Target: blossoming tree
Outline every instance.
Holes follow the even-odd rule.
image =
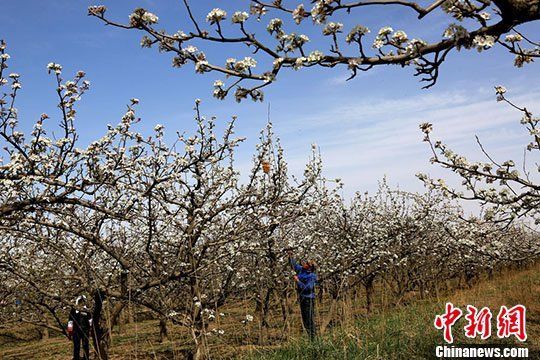
[[[530,138],[530,142],[525,146],[521,170],[513,159],[498,161],[487,152],[479,138],[477,140],[480,150],[487,160],[472,162],[451,150],[446,144],[438,140],[432,140],[431,135],[433,128],[431,123],[424,123],[419,126],[425,135],[424,139],[429,145],[433,154],[431,162],[450,170],[459,176],[462,181],[463,189],[449,187],[443,179],[434,180],[423,174],[418,174],[419,178],[425,182],[427,186],[441,189],[452,197],[470,200],[475,200],[486,206],[484,218],[489,221],[495,221],[507,224],[511,221],[518,218],[532,218],[536,224],[540,223],[539,213],[540,205],[539,201],[540,191],[536,175],[539,169],[535,168],[529,169],[527,163],[527,156],[534,157],[540,148],[540,139],[538,127],[539,118],[526,108],[517,106],[505,97],[506,89],[502,86],[496,86],[495,90],[497,94],[497,100],[508,104],[517,110],[522,116],[520,123],[524,126]]]
[[[9,58],[3,41],[0,48],[0,88],[10,87],[0,99],[0,133],[3,156],[0,167],[0,319],[3,327],[22,322],[65,334],[65,321],[73,299],[82,293],[93,296],[92,340],[98,359],[108,359],[112,329],[120,323],[123,314],[143,309],[159,320],[162,335],[166,334],[167,322],[185,328],[193,344],[189,355],[196,359],[210,358],[212,339],[226,335],[219,322],[220,309],[226,304],[250,299],[260,327],[259,342],[265,342],[264,330],[270,327],[271,305],[279,301],[283,323],[288,323],[289,299],[295,295],[285,250],[293,249],[299,257],[316,259],[320,265],[321,295],[330,294],[335,309],[345,295],[365,290],[365,305],[368,310],[374,306],[373,291],[377,280],[401,298],[416,291],[422,295],[442,280],[464,278],[469,283],[481,272],[537,258],[540,248],[537,233],[512,223],[507,233],[474,218],[464,222],[461,208],[435,191],[420,195],[389,189],[385,184],[375,196],[356,196],[350,203],[340,194],[342,181],[325,179],[316,146],[302,176],[294,177],[289,173],[283,150],[269,125],[261,133],[249,174],[243,179],[234,158],[242,139],[235,136],[235,118],[226,123],[201,115],[199,100],[195,105],[195,131],[177,135],[171,144],[166,140],[164,127],[157,124],[150,136],[136,132],[138,99],[132,99],[117,125],[109,125],[103,136],[80,149],[75,123],[77,103],[90,86],[79,71],[72,80],[64,81],[60,64],[51,63],[46,68],[53,74],[58,98],[60,139],[49,134],[54,125],[47,125],[48,114],[40,116],[28,138],[21,132],[15,102],[22,85],[18,74],[5,75]],[[501,180],[521,179],[504,163],[496,175]],[[157,20],[153,14],[138,11],[131,21],[152,23]],[[533,137],[537,120],[523,109]],[[460,161],[459,173],[466,175],[475,169]],[[248,327],[255,317],[248,312],[239,321]],[[324,324],[335,322],[337,315],[329,310]],[[422,128],[429,134],[429,123]]]
[[[235,11],[231,14],[221,8],[213,8],[203,20],[195,15],[188,0],[183,0],[184,15],[192,21],[191,30],[170,32],[157,28],[158,16],[142,8],[137,9],[130,15],[128,23],[116,22],[106,17],[106,6],[98,5],[89,7],[89,15],[97,17],[107,24],[126,29],[137,29],[147,34],[142,38],[141,45],[148,48],[154,46],[165,52],[173,54],[173,66],[180,67],[192,62],[197,73],[214,72],[232,80],[228,83],[220,79],[215,82],[214,97],[222,99],[232,92],[238,101],[249,97],[255,100],[262,100],[263,96],[261,89],[274,82],[283,69],[291,68],[297,70],[306,67],[334,68],[340,66],[346,67],[353,78],[360,72],[382,65],[413,66],[427,89],[436,83],[441,65],[452,50],[467,49],[487,50],[497,44],[515,55],[515,65],[520,67],[540,56],[539,44],[519,31],[519,25],[540,19],[539,4],[531,0],[504,0],[486,1],[436,0],[425,6],[412,1],[393,1],[371,0],[363,1],[311,0],[309,7],[299,2],[251,0],[248,9]],[[360,23],[346,28],[342,22],[345,17],[361,13],[364,7],[378,7],[383,11],[391,7],[417,15],[420,23],[428,22],[432,12],[441,11],[448,15],[447,26],[439,40],[428,42],[416,37],[409,37],[404,30],[395,30],[390,26],[381,26],[374,36],[369,36],[370,30]],[[226,46],[245,45],[250,52],[243,58],[209,59],[203,47],[221,44]],[[299,32],[304,22],[309,22],[329,44],[327,49],[318,49],[313,46],[308,36]],[[269,37],[261,32],[258,21],[264,21]],[[255,69],[262,64],[267,68],[262,70]]]

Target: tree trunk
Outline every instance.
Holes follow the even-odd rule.
[[[50,335],[49,330],[50,329],[46,327],[42,327],[40,330],[40,338],[41,340],[45,340],[49,339]],[[47,321],[47,325],[49,323],[48,319]]]
[[[282,319],[284,324],[284,334],[289,334],[290,332],[290,326],[289,315],[291,312],[290,305],[288,301],[287,291],[286,290],[281,293],[280,302],[282,315]]]
[[[202,360],[207,359],[207,355],[206,336],[204,332],[204,325],[201,317],[199,315],[193,324],[191,331],[194,344],[194,348],[193,359],[196,360]]]
[[[104,296],[100,290],[97,290],[94,294],[94,307],[92,319],[92,334],[93,332],[92,340],[96,351],[97,359],[102,360],[108,360],[108,351],[109,347],[110,339],[109,331],[105,331],[101,325],[101,321],[103,302],[103,298]]]
[[[129,287],[128,286],[128,272],[124,271],[122,271],[119,276],[120,288],[121,293],[124,298],[128,296]],[[118,325],[118,329],[121,333],[124,324],[128,323],[127,316],[127,308],[121,311],[119,317]]]
[[[191,319],[191,332],[194,345],[193,360],[203,360],[207,358],[206,328],[203,317],[202,310],[203,305],[202,302],[201,291],[199,281],[196,272],[190,277],[191,296],[193,300],[191,306],[192,306]],[[194,270],[196,269],[194,257],[191,259]]]
[[[331,322],[334,318],[336,310],[336,308],[338,300],[338,292],[336,291],[335,293],[331,294],[332,296],[330,308],[328,313],[325,319],[322,321],[320,331],[321,335],[324,334],[324,333]]]
[[[425,299],[425,285],[423,281],[420,281],[419,284],[420,299],[423,300]]]
[[[366,310],[368,314],[371,314],[372,310],[372,306],[374,287],[374,277],[368,277],[364,285],[366,293]]]
[[[267,339],[268,329],[269,325],[268,321],[268,317],[270,306],[270,302],[273,291],[273,288],[268,288],[266,292],[263,300],[260,307],[259,318],[259,335],[258,342],[260,346],[265,343]]]
[[[159,342],[161,343],[169,339],[167,325],[167,320],[165,317],[161,317],[159,323],[160,335]]]

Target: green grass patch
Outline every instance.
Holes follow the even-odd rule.
[[[270,360],[287,359],[408,359],[426,359],[432,357],[434,353],[434,348],[440,341],[440,336],[432,326],[433,318],[439,309],[436,303],[417,303],[394,311],[357,318],[355,326],[348,329],[334,329],[312,341],[304,337],[291,341],[281,348],[270,351],[259,351],[255,350],[247,356],[239,358],[250,359],[266,359]]]

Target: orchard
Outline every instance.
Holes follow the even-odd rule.
[[[10,56],[7,42],[0,42],[0,151],[0,327],[4,330],[24,324],[39,330],[42,337],[69,337],[65,323],[75,298],[83,293],[93,305],[91,347],[96,359],[114,359],[114,337],[119,328],[147,319],[155,320],[160,341],[173,341],[178,328],[188,340],[187,359],[216,359],[220,342],[236,341],[238,345],[268,345],[297,333],[298,327],[294,318],[296,291],[288,255],[314,262],[318,273],[317,300],[321,305],[316,317],[320,336],[349,321],[352,312],[367,316],[419,300],[442,297],[453,289],[468,289],[481,279],[495,277],[497,272],[534,266],[540,255],[540,239],[536,227],[539,222],[540,186],[535,178],[539,168],[535,162],[497,161],[478,141],[480,161],[471,161],[432,136],[438,129],[429,122],[422,123],[418,132],[424,139],[432,164],[462,182],[458,187],[419,172],[426,189],[419,193],[392,186],[382,173],[375,193],[357,189],[352,196],[344,194],[344,181],[327,176],[323,150],[313,144],[299,177],[291,173],[285,149],[270,119],[258,134],[235,134],[241,118],[217,119],[200,99],[193,99],[193,131],[184,133],[157,123],[151,132],[138,131],[140,101],[134,97],[126,104],[125,113],[100,136],[85,144],[78,129],[78,106],[91,87],[84,70],[69,75],[59,63],[43,64],[41,71],[49,73],[51,93],[55,93],[57,112],[40,116],[29,131],[23,131],[17,101],[24,88],[23,76],[10,71],[17,68],[17,59]],[[251,1],[247,8],[232,12],[215,7],[203,18],[196,17],[188,0],[180,3],[191,28],[179,31],[159,29],[159,14],[138,7],[122,22],[109,17],[105,5],[89,6],[88,15],[113,27],[143,32],[141,46],[170,54],[174,68],[193,64],[196,72],[217,74],[212,96],[226,102],[230,94],[238,101],[248,98],[263,102],[263,89],[277,81],[285,71],[316,67],[331,71],[344,66],[352,79],[361,73],[385,65],[412,67],[426,89],[436,85],[448,54],[457,51],[487,51],[498,46],[513,54],[515,67],[530,66],[540,54],[538,43],[518,27],[540,19],[539,4],[529,1],[436,1],[427,5],[406,1],[365,1],[355,2],[314,0],[305,5],[290,1]],[[426,41],[387,25],[372,31],[360,23],[347,30],[335,17],[363,11],[363,7],[399,8],[414,13],[422,27],[436,11],[442,11],[448,21],[441,39]],[[534,157],[540,148],[539,118],[529,109],[513,102],[505,87],[496,84],[492,106],[511,106],[531,140],[524,147],[525,156]],[[248,169],[238,165],[236,157],[246,136],[257,140]],[[240,46],[247,55],[212,59],[205,50],[217,46]],[[315,27],[328,48],[314,48],[302,26]],[[464,204],[473,201],[480,205],[477,215],[465,210]],[[251,24],[264,25],[266,33],[253,33]]]

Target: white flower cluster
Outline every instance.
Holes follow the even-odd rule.
[[[246,12],[242,12],[238,11],[234,13],[231,19],[232,22],[235,23],[243,23],[249,18],[249,14]]]
[[[491,19],[491,15],[489,13],[485,12],[481,12],[479,15],[480,18],[484,20],[486,20],[486,21]]]
[[[330,22],[324,26],[323,31],[323,35],[327,36],[332,35],[334,35],[338,33],[341,33],[343,29],[343,24],[338,22]]]
[[[389,34],[393,33],[393,28],[388,26],[387,26],[380,29],[373,43],[373,48],[379,49],[383,47],[385,45],[389,43]]]
[[[323,60],[324,56],[324,55],[321,51],[317,50],[314,50],[308,55],[307,60],[308,61],[312,63],[315,63],[320,61]]]
[[[505,36],[505,41],[507,42],[514,43],[519,42],[523,40],[523,37],[519,34],[509,34]]]
[[[423,123],[419,125],[421,126],[420,127],[421,131],[425,133],[425,134],[429,134],[433,129],[433,125],[430,123]]]
[[[197,73],[201,73],[201,74],[209,71],[208,65],[209,65],[208,61],[204,60],[200,60],[195,63],[195,70]]]
[[[453,0],[443,2],[442,6],[442,10],[450,14],[455,18],[461,22],[464,18],[469,18],[477,16],[477,10],[476,5],[468,1]],[[485,14],[484,15],[480,18],[484,18]],[[490,15],[486,13],[488,17]]]
[[[216,98],[221,100],[225,98],[227,94],[227,91],[223,88],[225,85],[223,81],[221,80],[216,80],[214,83],[214,87],[213,96]]]
[[[371,31],[366,27],[361,25],[357,25],[347,34],[346,39],[345,39],[347,43],[350,43],[356,41],[360,41],[361,37],[369,33]]]
[[[158,22],[159,18],[155,14],[145,11],[146,12],[142,15],[141,20],[146,24],[154,24]]]
[[[232,58],[227,59],[226,64],[226,68],[232,70],[242,73],[249,71],[251,68],[255,68],[257,64],[257,62],[254,58],[250,57],[245,57],[244,59],[237,61],[236,59]]]
[[[293,69],[296,70],[297,70],[301,69],[304,65],[304,64],[307,60],[307,58],[305,57],[298,57],[293,65]]]
[[[506,93],[507,91],[507,89],[503,86],[500,85],[495,87],[496,93],[501,95]]]
[[[59,64],[57,64],[52,62],[47,65],[47,70],[48,68],[49,73],[54,72],[57,74],[61,74],[62,70],[62,66]]]
[[[271,19],[267,26],[267,30],[270,34],[274,34],[275,33],[277,38],[280,38],[283,33],[282,26],[283,26],[283,22],[282,20],[278,18],[273,18],[275,19]]]
[[[486,50],[490,48],[494,45],[495,41],[495,37],[494,37],[490,35],[476,35],[473,40],[473,44],[479,52]]]
[[[227,14],[226,11],[223,10],[219,8],[214,8],[207,14],[206,21],[212,24],[218,23],[226,18]]]
[[[503,101],[504,99],[504,95],[507,91],[507,89],[503,86],[501,85],[497,85],[499,86],[495,86],[495,90],[497,97],[496,96],[497,101]]]
[[[273,65],[274,69],[281,67],[283,63],[284,59],[283,57],[278,57],[273,60]]]
[[[93,6],[89,6],[88,9],[88,13],[92,15],[101,16],[103,16],[105,13],[107,9],[105,6],[101,5],[95,5]]]
[[[322,24],[326,22],[328,17],[328,13],[326,9],[326,5],[329,5],[325,2],[330,1],[328,0],[316,0],[310,12],[312,19],[317,23]]]
[[[143,48],[149,48],[153,46],[154,40],[153,40],[149,37],[145,35],[144,35],[141,40],[140,45]]]
[[[247,313],[244,320],[242,320],[242,323],[246,324],[253,321],[254,319],[254,317],[252,315],[248,314]]]
[[[514,60],[514,65],[517,67],[521,67],[525,64],[533,62],[535,57],[538,55],[538,51],[530,50],[523,50],[521,53],[517,54]]]
[[[465,39],[469,37],[469,33],[463,26],[455,24],[450,24],[446,29],[443,34],[443,38],[458,40]]]
[[[263,16],[267,13],[267,9],[264,5],[260,4],[257,4],[253,2],[250,5],[250,13],[257,16],[257,19],[260,20],[262,16]]]
[[[20,82],[19,81],[20,75],[16,73],[12,73],[7,76],[13,80],[12,85],[12,89],[15,90],[21,89],[22,86]]]
[[[149,25],[156,24],[159,20],[158,16],[150,12],[149,12],[142,8],[138,8],[129,16],[130,24],[130,25],[135,27],[139,27],[143,25]]]
[[[403,43],[407,42],[408,40],[407,34],[403,31],[401,30],[397,30],[399,31],[394,32],[392,36],[392,43],[397,45],[401,45]]]
[[[305,9],[304,4],[300,4],[293,10],[292,15],[293,18],[296,24],[300,24],[305,17],[306,17],[307,13]]]
[[[277,47],[278,51],[293,52],[298,49],[310,41],[309,37],[307,35],[301,34],[292,33],[287,35],[288,34],[281,33],[280,40],[281,44]]]
[[[408,43],[406,47],[406,51],[409,53],[415,54],[416,53],[423,47],[427,45],[427,42],[421,39],[411,39]]]

